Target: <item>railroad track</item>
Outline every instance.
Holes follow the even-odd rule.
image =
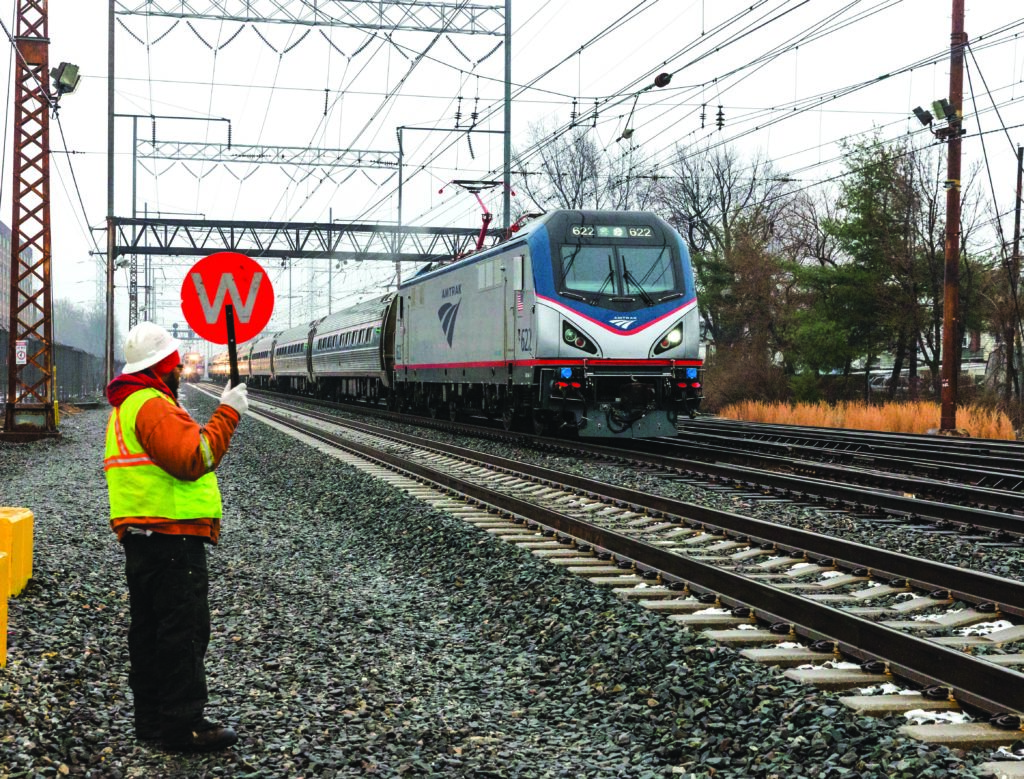
[[[1018,582],[611,485],[573,475],[344,420],[320,412],[275,410],[256,400],[252,415],[331,447],[340,447],[385,468],[397,471],[500,515],[476,514],[476,523],[488,532],[524,546],[643,605],[690,629],[709,629],[711,637],[754,646],[751,657],[782,665],[841,655],[867,665],[854,675],[860,686],[894,677],[908,680],[944,698],[943,706],[960,705],[997,717],[1002,724],[1020,726],[1019,710],[1024,696],[1024,654],[974,656],[963,650],[1024,641],[1024,626],[1014,625],[988,639],[953,635],[951,629],[1008,617],[1024,622],[1024,585]],[[803,641],[801,648],[771,646],[786,641]]]
[[[393,421],[516,444],[526,444],[551,452],[617,462],[698,483],[702,480],[716,490],[725,490],[757,500],[783,499],[859,512],[872,521],[884,521],[886,516],[911,524],[942,530],[956,530],[972,535],[987,534],[991,543],[1017,543],[1024,532],[1024,495],[1002,490],[840,466],[823,465],[791,458],[771,458],[707,446],[689,446],[657,441],[618,442],[616,447],[576,440],[545,438],[461,423],[431,419],[360,407],[358,413]],[[299,402],[329,408],[352,410],[349,406],[302,398]],[[278,394],[254,392],[252,396],[287,403]]]
[[[729,420],[702,418],[681,421],[678,443],[698,447],[711,447],[723,453],[748,452],[830,462],[859,467],[871,467],[1019,493],[1024,489],[1024,443],[1017,442],[829,429],[741,422]]]

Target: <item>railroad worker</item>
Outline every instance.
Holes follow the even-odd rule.
[[[124,345],[126,366],[105,390],[113,409],[107,426],[104,466],[109,495],[111,526],[124,548],[130,603],[129,650],[130,660],[129,683],[133,693],[135,734],[138,740],[162,742],[163,748],[176,751],[216,751],[237,742],[235,730],[207,721],[203,715],[208,698],[204,661],[210,634],[206,545],[218,543],[223,503],[214,471],[226,452],[240,418],[248,409],[246,384],[225,387],[218,406],[205,426],[198,425],[176,401],[182,367],[178,341],[160,326],[145,321],[130,331]]]

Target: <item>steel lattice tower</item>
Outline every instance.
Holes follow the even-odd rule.
[[[47,0],[18,0],[16,30],[13,194],[8,365],[8,389],[3,432],[4,439],[25,441],[57,435],[52,348],[51,265],[49,169],[49,114],[52,102],[48,82],[48,17]]]

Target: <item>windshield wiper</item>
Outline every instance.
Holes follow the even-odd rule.
[[[609,268],[608,273],[596,294],[598,296],[604,293],[605,288],[612,282],[614,281],[614,267],[612,255],[608,255],[608,264]]]
[[[624,257],[623,262],[624,278],[627,283],[635,286],[645,304],[649,306],[653,304],[653,300],[636,279],[626,265]]]
[[[567,261],[563,263],[562,274],[563,279],[562,286],[565,287],[567,278],[576,258],[582,249],[583,244],[579,243],[572,254]]]

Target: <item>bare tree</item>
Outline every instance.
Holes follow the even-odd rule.
[[[780,247],[782,221],[792,202],[788,180],[778,175],[770,162],[760,157],[744,162],[731,148],[719,148],[709,151],[695,151],[678,148],[671,165],[669,177],[659,182],[659,200],[670,221],[683,235],[690,249],[702,303],[701,310],[709,333],[718,345],[727,345],[750,327],[741,312],[730,305],[729,300],[743,265],[754,255],[762,262],[770,262]],[[742,243],[745,249],[737,254],[737,246]]]
[[[651,207],[657,176],[650,164],[643,161],[635,146],[600,149],[588,128],[578,128],[567,134],[548,131],[541,123],[531,126],[529,148],[516,154],[517,175],[521,182],[518,188],[529,200],[534,210],[573,209],[641,210]]]

